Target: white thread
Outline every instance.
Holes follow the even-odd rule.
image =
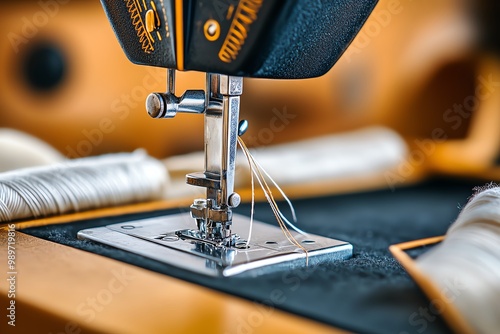
[[[0,174],[0,222],[4,222],[31,217],[36,218],[103,207],[156,199],[162,197],[167,178],[167,171],[161,162],[148,156],[143,151],[137,151],[131,154],[113,154],[96,157],[71,160],[56,165],[31,168]]]
[[[272,184],[276,187],[283,197],[287,203],[290,209],[294,223],[297,223],[297,219],[295,210],[293,205],[290,200],[281,188],[268,173],[261,165],[258,161],[254,159],[254,161],[257,167],[268,177]],[[298,233],[303,235],[305,236],[309,235],[307,233],[298,228],[287,219],[281,211],[279,211],[279,214],[286,224],[288,225]]]
[[[250,217],[249,230],[247,239],[246,243],[246,247],[248,247],[250,243],[252,235],[254,218],[255,208],[255,188],[254,175],[253,166],[251,162],[251,160],[249,156],[249,153],[244,145],[241,138],[238,138],[238,144],[240,147],[243,153],[247,159],[250,171],[251,183],[251,210]]]
[[[284,217],[275,200],[271,190],[266,180],[264,175],[266,175],[286,199],[295,218],[295,211],[291,202],[278,185],[272,179],[266,171],[262,169],[249,150],[241,137],[238,137],[238,143],[247,159],[250,166],[250,172],[254,175],[262,189],[267,200],[276,218],[276,219],[286,238],[293,244],[304,251],[306,255],[306,265],[307,267],[309,258],[307,249],[298,242],[295,237],[291,234],[286,225],[288,224],[293,228],[299,230]],[[253,182],[253,175],[252,178],[252,216],[251,223],[253,223],[254,189]],[[249,242],[247,240],[247,247]]]
[[[293,205],[290,200],[278,184],[274,180],[270,175],[260,164],[254,157],[250,152],[241,138],[242,137],[238,137],[238,142],[242,150],[250,165],[250,172],[254,174],[264,192],[265,196],[272,208],[274,208],[274,198],[270,192],[265,190],[268,188],[267,183],[264,179],[264,174],[278,190],[281,194],[287,203],[289,207],[292,214],[292,217],[295,223],[297,222],[296,213]],[[282,221],[298,233],[307,236],[308,234],[298,228],[294,225],[288,220],[276,205],[276,210],[272,210],[277,214],[277,219]]]
[[[455,222],[450,228],[444,241],[433,249],[418,258],[417,264],[420,269],[437,284],[441,292],[447,300],[442,302],[453,303],[472,327],[479,333],[498,333],[500,326],[500,188],[491,186],[474,196],[464,208]]]

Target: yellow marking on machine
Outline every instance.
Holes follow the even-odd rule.
[[[142,7],[141,9],[140,5],[137,0],[125,0],[127,9],[130,15],[131,21],[135,28],[137,36],[141,45],[142,50],[146,53],[150,53],[154,51],[154,40],[150,33],[148,32],[141,15]]]
[[[241,49],[247,38],[250,26],[257,20],[259,11],[264,0],[242,0],[238,5],[228,33],[218,55],[220,60],[226,63],[230,63],[236,59]]]

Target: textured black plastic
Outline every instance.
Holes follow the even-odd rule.
[[[130,61],[137,64],[157,67],[176,68],[175,48],[174,45],[175,42],[173,33],[175,25],[173,11],[173,0],[151,0],[146,2],[131,0],[100,0],[103,6],[119,42]],[[145,16],[147,11],[153,8],[151,2],[155,7],[160,21],[159,28],[148,36],[145,31]]]
[[[249,72],[255,77],[280,78],[309,78],[323,75],[333,66],[345,51],[359,31],[376,5],[377,0],[298,0],[287,2],[287,6],[281,11],[276,24],[270,32],[263,45],[255,55],[255,61],[256,67]]]
[[[216,6],[217,2],[213,0],[196,0],[196,6],[189,11],[185,29],[187,33],[186,48],[186,59],[185,68],[206,72],[230,74],[242,76],[253,76],[253,73],[248,69],[255,66],[255,55],[261,52],[263,43],[270,35],[270,27],[276,22],[276,18],[287,1],[265,0],[261,3],[257,0],[250,0],[258,10],[257,19],[251,23],[243,33],[246,37],[242,46],[237,52],[237,56],[229,62],[222,61],[219,55],[227,39],[231,37],[230,28],[235,21],[240,7],[238,0],[229,0],[224,2],[230,6]],[[220,26],[220,37],[215,41],[208,41],[204,33],[204,23],[211,19],[216,20]],[[251,15],[243,11],[247,20]],[[233,5],[232,16],[228,7]]]
[[[249,77],[284,79],[310,78],[323,75],[337,62],[361,28],[376,4],[377,0],[237,0],[184,0],[182,10],[183,16],[183,51],[176,50],[174,40],[177,35],[174,29],[174,1],[154,1],[159,13],[166,13],[159,31],[165,36],[165,21],[169,22],[170,37],[154,43],[155,51],[144,53],[144,46],[139,43],[137,27],[140,20],[144,21],[145,8],[138,17],[132,18],[130,9],[142,2],[131,0],[121,1],[101,0],[124,51],[132,62],[145,65],[174,68]],[[215,40],[208,40],[204,26],[210,20],[215,20],[219,26],[220,36]],[[235,51],[230,60],[220,56],[226,42],[235,36],[240,36],[239,41],[225,50]],[[184,55],[182,64],[181,56],[175,61],[175,54]],[[232,29],[236,26],[242,29]]]

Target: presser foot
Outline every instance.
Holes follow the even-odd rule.
[[[253,224],[251,240],[247,243],[249,228],[249,218],[237,214],[233,215],[234,228],[232,236],[234,240],[234,246],[224,246],[219,243],[204,239],[194,227],[193,221],[189,213],[176,214],[146,219],[131,221],[79,231],[78,238],[90,240],[137,254],[186,270],[201,274],[212,276],[221,276],[248,275],[255,276],[279,270],[288,270],[346,259],[352,257],[352,245],[346,242],[310,234],[306,236],[298,234],[294,236],[297,240],[307,251],[307,258],[304,251],[286,239],[281,229],[275,226],[256,221]]]

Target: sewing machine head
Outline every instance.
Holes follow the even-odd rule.
[[[234,190],[235,161],[238,138],[244,130],[239,121],[240,96],[243,90],[243,77],[253,77],[275,79],[294,79],[315,77],[325,74],[344,52],[365,21],[378,0],[296,0],[292,1],[264,0],[128,0],[121,1],[101,0],[118,38],[129,59],[137,64],[167,68],[167,91],[163,93],[153,93],[147,97],[146,108],[152,118],[172,118],[179,112],[205,114],[205,172],[187,175],[187,183],[208,189],[206,198],[195,200],[191,208],[191,215],[197,222],[198,231],[179,231],[181,237],[227,247],[237,246],[239,237],[231,232],[233,208],[239,205],[240,197]],[[207,73],[206,90],[189,90],[179,97],[175,93],[175,70],[193,70]]]

